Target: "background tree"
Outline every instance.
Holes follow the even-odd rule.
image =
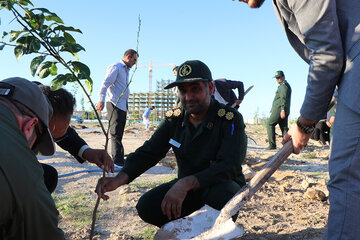
[[[56,13],[52,12],[45,8],[35,8],[31,1],[27,0],[0,0],[0,10],[8,10],[13,14],[14,18],[21,26],[21,30],[12,30],[9,32],[3,32],[0,43],[0,51],[6,47],[10,47],[14,48],[14,54],[17,60],[26,55],[35,55],[30,64],[31,76],[37,76],[41,79],[49,77],[53,77],[50,86],[52,90],[56,90],[69,83],[77,83],[83,91],[93,110],[91,112],[98,121],[106,138],[105,149],[107,149],[108,143],[108,130],[106,131],[101,121],[98,113],[90,97],[93,89],[93,83],[90,76],[91,72],[87,65],[79,61],[78,53],[86,50],[79,44],[78,44],[73,36],[74,33],[82,34],[81,30],[73,27],[64,25],[63,21]],[[91,229],[90,239],[92,239],[96,217],[96,213],[100,198],[98,198],[93,213],[93,221]],[[138,53],[138,43],[141,21],[139,16],[139,26],[137,36],[137,41],[136,50]],[[138,66],[135,65],[127,87],[131,84],[133,76]],[[64,68],[59,70],[60,65]],[[126,89],[119,97],[121,98]],[[105,171],[103,171],[103,178],[105,175]],[[83,86],[87,85],[87,90]],[[109,114],[111,119],[112,113]]]

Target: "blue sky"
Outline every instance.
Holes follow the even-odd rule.
[[[245,98],[239,110],[245,118],[252,118],[256,113],[260,116],[268,116],[277,86],[276,80],[272,78],[276,70],[283,70],[292,88],[291,110],[290,119],[298,116],[305,92],[308,67],[295,52],[288,43],[285,34],[277,20],[270,0],[265,1],[264,5],[259,9],[249,9],[246,4],[230,0],[159,0],[155,1],[143,0],[126,1],[122,0],[101,1],[67,0],[58,1],[50,0],[36,1],[32,3],[37,7],[44,7],[58,14],[63,20],[65,25],[81,29],[83,34],[74,34],[75,39],[87,50],[79,54],[79,59],[91,68],[91,76],[94,82],[94,91],[91,97],[95,104],[98,100],[98,93],[107,66],[120,60],[125,50],[136,47],[136,43],[139,15],[141,19],[141,28],[139,42],[139,57],[138,65],[149,65],[150,58],[153,65],[180,64],[185,61],[197,59],[202,61],[208,65],[212,72],[213,78],[224,78],[243,81],[245,89],[251,85],[255,86]],[[32,57],[24,56],[18,62],[14,56],[11,48],[5,48],[0,54],[0,79],[15,76],[19,76],[34,80],[40,80],[30,75],[29,64]],[[148,68],[142,66],[136,70],[130,90],[134,92],[147,92],[149,88]],[[153,84],[152,89],[156,90],[156,80],[174,80],[171,66],[153,67]],[[17,22],[13,21],[9,12],[1,9],[0,14],[1,19],[0,32],[19,29]],[[49,85],[51,78],[39,81]],[[79,90],[77,94],[78,103],[83,94]],[[74,87],[66,85],[67,90],[73,91]]]

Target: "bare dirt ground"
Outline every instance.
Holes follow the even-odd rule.
[[[283,239],[299,239],[316,240],[321,239],[326,227],[329,204],[327,197],[326,183],[328,179],[328,162],[329,146],[324,146],[317,142],[310,140],[308,146],[298,155],[292,154],[289,158],[269,180],[241,210],[237,219],[236,223],[243,227],[246,233],[237,239],[258,239],[262,240]],[[98,210],[95,231],[96,239],[110,239],[114,240],[131,239],[151,239],[158,228],[145,223],[137,216],[135,206],[140,196],[153,187],[176,177],[176,163],[173,155],[170,151],[165,159],[126,187],[110,193],[110,200],[101,202]],[[98,179],[102,176],[102,172],[87,172],[59,178],[59,183],[53,195],[60,213],[60,226],[64,231],[67,239],[89,239],[92,211],[95,205],[96,197],[94,190]],[[264,150],[267,146],[266,140],[267,136],[265,127],[261,125],[247,125],[246,130],[249,140],[247,155],[245,163],[256,173],[279,149],[281,138],[278,136],[278,150]],[[55,156],[48,158],[40,158],[41,162],[53,165],[58,171],[60,175],[84,170],[97,169],[97,167],[87,163],[80,164],[67,153],[58,147]],[[132,152],[151,136],[153,130],[145,131],[140,123],[136,125],[128,126],[123,139],[126,154]],[[90,124],[74,124],[78,132],[88,143],[92,148],[102,148],[105,142],[105,138],[99,131],[98,125]]]

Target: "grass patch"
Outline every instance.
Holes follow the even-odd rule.
[[[93,208],[88,206],[93,204],[95,198],[89,191],[84,193],[74,193],[70,195],[59,195],[53,194],[53,198],[55,202],[57,208],[63,218],[72,222],[73,225],[77,227],[82,227],[91,224],[92,220],[92,214]]]
[[[138,181],[132,182],[129,184],[129,188],[130,187],[132,191],[137,191],[141,189],[145,189],[145,190],[154,188],[161,184],[169,182],[177,177],[176,176],[175,174],[174,176],[164,179],[158,180],[160,181],[146,182],[142,182]]]
[[[305,153],[301,155],[303,158],[308,159],[312,159],[316,158],[316,153],[312,152],[308,152],[310,153]]]
[[[156,227],[152,227],[148,226],[149,227],[145,227],[143,231],[141,233],[137,234],[136,235],[137,238],[140,238],[144,240],[152,240],[154,237],[157,231],[157,228]]]

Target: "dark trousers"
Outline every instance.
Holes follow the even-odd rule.
[[[43,168],[44,174],[43,173],[44,181],[45,185],[49,192],[52,193],[55,189],[57,185],[58,181],[58,174],[57,170],[53,167],[49,165],[45,164],[41,164]]]
[[[199,209],[206,204],[214,208],[215,209],[219,210],[234,196],[236,192],[240,190],[240,185],[233,181],[229,181],[224,183],[220,183],[204,189],[198,189],[193,191],[189,191],[185,199],[182,206],[182,210],[180,218],[184,217],[190,214]],[[160,227],[170,221],[167,216],[162,214],[161,208],[161,204],[163,199],[165,195],[171,187],[175,184],[178,179],[173,180],[173,181],[166,183],[154,188],[146,193],[140,198],[138,203],[136,207],[139,215],[144,221],[157,226]]]
[[[283,119],[281,119],[280,114],[280,112],[273,112],[268,120],[267,126],[267,130],[269,145],[271,147],[276,147],[275,132],[275,128],[277,124],[279,124],[282,134],[282,136],[284,136],[288,130],[288,116],[287,116]]]
[[[124,165],[124,149],[122,143],[122,139],[125,126],[126,122],[126,111],[121,110],[115,106],[115,105],[110,102],[106,102],[106,106],[109,119],[109,129],[111,145],[111,152],[112,160],[113,158],[115,164],[122,166]]]

